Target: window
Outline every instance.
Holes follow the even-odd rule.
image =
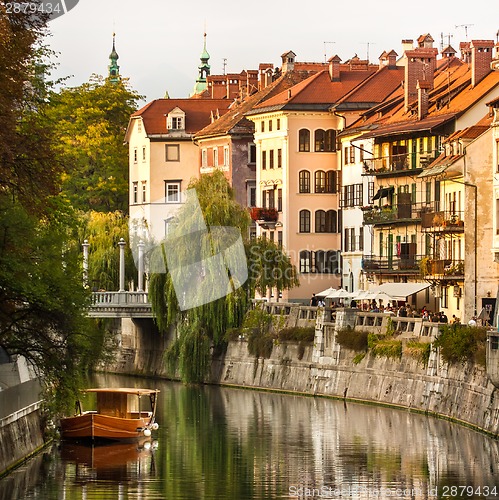
[[[269,168],[272,169],[274,168],[274,150],[270,150],[269,153]]]
[[[273,127],[273,123],[272,120],[269,120],[269,132],[272,131]]]
[[[252,207],[256,206],[256,187],[250,187],[249,194],[249,206]]]
[[[425,185],[425,198],[426,204],[430,204],[431,202],[431,186],[432,186],[431,182],[426,182]]]
[[[303,250],[305,251],[300,251],[300,273],[308,273],[310,272],[311,264],[311,252],[307,250]]]
[[[146,202],[147,186],[146,182],[144,181],[142,184],[142,203],[144,203]]]
[[[280,121],[279,117],[276,121],[276,129],[279,130],[280,130]]]
[[[363,251],[364,249],[364,227],[362,226],[360,226],[359,231],[359,251]]]
[[[268,199],[268,205],[267,203],[268,208],[274,209],[275,207],[275,191],[272,189],[266,191]]]
[[[299,152],[309,152],[310,150],[310,131],[307,129],[300,129],[299,134]]]
[[[442,286],[441,289],[442,290],[441,297],[441,307],[443,308],[447,308],[448,306],[448,295],[449,287],[445,286]]]
[[[324,171],[320,170],[315,172],[315,193],[325,193],[326,191],[326,174]]]
[[[142,161],[145,162],[146,160],[146,148],[144,145],[142,148]]]
[[[368,203],[371,204],[373,203],[374,191],[374,183],[373,181],[369,181],[368,184]]]
[[[134,159],[134,163],[137,163],[138,161],[138,151],[136,147],[134,149],[134,153],[133,155]]]
[[[266,169],[267,165],[267,153],[266,151],[262,151],[262,169]]]
[[[261,131],[262,133],[265,132],[265,123],[262,119],[261,126]]]
[[[300,233],[310,233],[310,211],[308,210],[301,210],[299,213],[299,217]]]
[[[336,171],[331,170],[326,172],[326,181],[325,192],[330,193],[336,193],[337,191],[338,178],[337,173]]]
[[[349,162],[349,148],[345,146],[344,149],[344,163],[346,166]]]
[[[364,144],[360,144],[359,155],[359,161],[362,162],[364,161]]]
[[[282,168],[282,149],[278,149],[277,152],[277,168]]]
[[[165,199],[166,203],[179,203],[180,201],[180,183],[178,182],[171,182],[165,181]]]
[[[207,150],[205,149],[204,148],[201,152],[201,167],[207,167]]]
[[[355,230],[355,228],[345,228],[344,231],[344,248],[346,252],[351,252],[356,251]]]
[[[497,166],[496,171],[499,172],[499,140],[496,140],[496,158]]]
[[[256,145],[253,143],[249,143],[248,148],[248,163],[253,164],[257,163],[256,162]]]
[[[337,214],[335,210],[330,210],[326,211],[322,210],[317,210],[315,213],[315,233],[336,233],[338,229],[337,226]]]
[[[280,212],[282,212],[282,189],[280,188],[278,189],[277,204],[277,210]]]
[[[277,234],[278,240],[278,244],[279,248],[282,248],[283,244],[283,233],[282,231],[278,231]]]
[[[306,170],[303,170],[299,172],[299,192],[302,193],[310,193],[310,172]]]
[[[132,199],[133,204],[137,204],[138,202],[138,182],[133,182]]]
[[[355,163],[355,148],[352,146],[350,146],[349,149],[349,163]]]
[[[315,131],[315,152],[332,152],[336,150],[336,131],[332,129],[326,130],[319,129]]]
[[[175,161],[176,162],[180,161],[180,145],[170,144],[166,144],[165,149],[166,156],[165,158],[167,162],[171,161]]]
[[[215,147],[213,149],[213,166],[216,167],[217,167],[219,163],[218,158],[218,149],[219,148]]]
[[[183,122],[183,117],[175,116],[173,117],[171,117],[170,125],[168,128],[172,130],[182,130],[184,129]]]
[[[228,147],[224,147],[224,166],[227,167],[229,166],[229,149]]]

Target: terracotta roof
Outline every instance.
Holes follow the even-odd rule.
[[[203,128],[211,122],[212,114],[224,114],[232,102],[225,99],[158,99],[149,103],[131,115],[131,120],[137,117],[142,117],[145,130],[148,136],[168,133],[166,117],[170,111],[178,107],[185,112],[185,132],[188,134],[194,134]],[[127,130],[127,141],[129,132]]]
[[[480,136],[490,128],[489,125],[473,125],[475,126],[468,127],[462,130],[459,130],[450,135],[444,142],[445,143],[452,142],[458,139],[462,139],[473,140]]]
[[[327,109],[334,104],[372,74],[375,69],[373,68],[367,71],[341,71],[340,76],[340,81],[331,81],[328,70],[317,73],[287,90],[271,98],[256,106],[247,114],[256,114],[272,110],[285,109]]]
[[[283,90],[291,87],[310,76],[310,72],[290,71],[280,77],[267,87],[238,103],[234,103],[226,113],[218,119],[208,125],[196,134],[195,138],[213,136],[230,133],[254,133],[254,123],[245,117],[244,114],[260,103],[283,91]]]

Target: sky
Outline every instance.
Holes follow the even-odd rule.
[[[211,74],[222,74],[226,72],[239,73],[245,69],[257,69],[260,63],[281,64],[281,54],[293,50],[297,61],[315,62],[323,61],[336,54],[344,61],[356,55],[376,63],[380,54],[393,49],[401,56],[401,39],[417,39],[421,34],[430,33],[435,40],[435,47],[439,48],[443,33],[445,47],[449,42],[458,51],[460,41],[476,39],[496,40],[499,27],[499,3],[495,0],[455,0],[448,2],[433,0],[358,0],[354,2],[331,0],[316,0],[312,3],[286,0],[255,0],[244,2],[229,0],[191,0],[187,1],[147,0],[80,0],[72,10],[49,23],[50,35],[46,42],[58,55],[54,77],[69,77],[66,86],[76,86],[88,81],[93,73],[107,75],[114,31],[121,75],[130,79],[131,86],[144,97],[144,103],[164,96],[166,90],[171,98],[184,98],[190,95],[198,74],[199,58],[203,48],[203,33],[207,33],[207,50],[210,55]]]

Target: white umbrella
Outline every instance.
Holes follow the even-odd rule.
[[[332,287],[330,287],[327,289],[322,291],[315,294],[316,297],[325,297],[329,294],[336,290]]]
[[[333,291],[326,296],[326,298],[335,299],[348,298],[352,298],[355,294],[340,288],[341,289],[335,290]]]
[[[382,300],[385,302],[395,302],[394,298],[382,292],[370,292],[370,294],[368,298],[372,300]]]

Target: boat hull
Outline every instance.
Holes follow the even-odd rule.
[[[150,422],[150,418],[142,418],[130,419],[110,416],[93,413],[86,413],[78,416],[65,418],[61,420],[61,437],[64,439],[97,439],[128,440],[135,439],[144,437],[144,429],[149,428]]]

